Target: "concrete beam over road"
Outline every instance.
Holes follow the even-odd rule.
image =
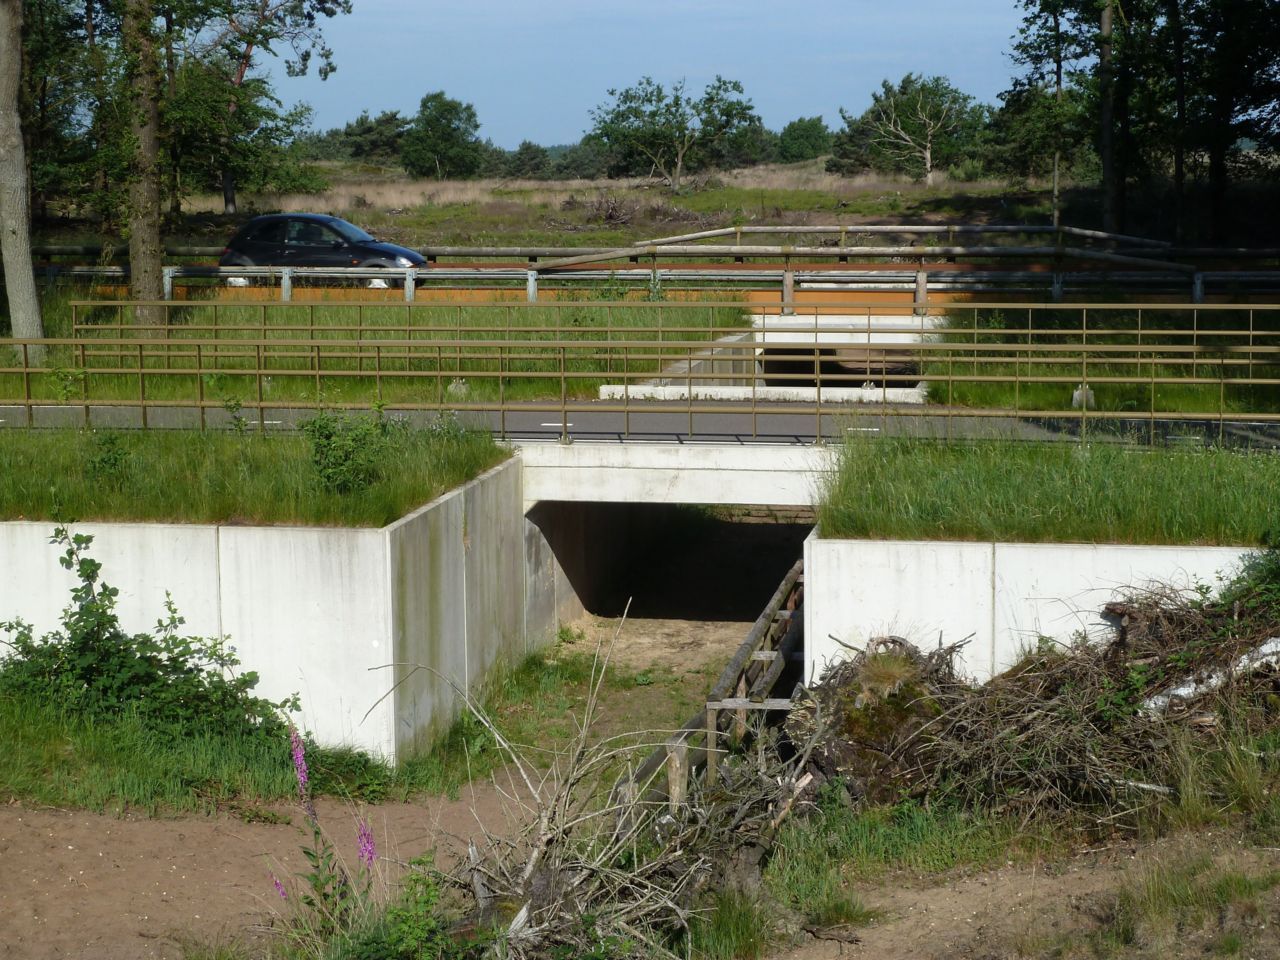
[[[523,464],[525,506],[544,500],[553,501],[746,505],[805,507],[817,503],[823,475],[834,466],[836,448],[823,446],[630,442],[626,443],[578,442],[566,444],[554,442],[525,442],[516,444]]]

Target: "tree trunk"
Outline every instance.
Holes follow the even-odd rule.
[[[927,188],[932,188],[934,184],[934,170],[932,160],[932,155],[931,144],[926,142],[922,154],[922,160],[924,168],[924,180]]]
[[[1104,231],[1117,232],[1118,224],[1116,170],[1114,144],[1114,114],[1115,98],[1113,68],[1113,0],[1106,0],[1101,13],[1099,66],[1100,110],[1099,151],[1102,169],[1103,203],[1102,218]]]
[[[153,15],[151,0],[126,0],[122,24],[127,63],[127,78],[131,95],[130,126],[133,142],[133,161],[129,185],[128,216],[131,296],[136,300],[157,301],[163,297],[162,268],[162,248],[160,239],[161,193],[159,161],[159,71],[152,28]],[[156,325],[164,322],[164,309],[156,307],[139,307],[134,309],[137,322]]]
[[[1185,53],[1185,29],[1182,16],[1182,0],[1169,0],[1167,15],[1173,35],[1173,58],[1175,94],[1174,158],[1173,209],[1172,213],[1174,225],[1173,236],[1176,243],[1182,239],[1182,227],[1185,185],[1186,74]]]
[[[224,214],[233,215],[237,213],[236,185],[234,176],[229,167],[224,167],[222,174],[222,184],[224,203]]]
[[[22,0],[0,0],[0,257],[3,263],[12,334],[18,338],[42,338],[44,334],[33,270],[30,237],[30,215],[27,167],[19,115],[19,99],[22,58]],[[37,363],[43,362],[43,350],[37,347],[28,349],[28,358]]]

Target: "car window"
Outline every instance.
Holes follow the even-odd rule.
[[[331,226],[345,237],[350,243],[363,243],[376,242],[375,238],[360,228],[345,221],[336,219],[331,222]]]
[[[291,220],[288,225],[288,243],[292,245],[313,246],[330,246],[341,241],[341,237],[332,230],[320,224],[314,222],[301,220]]]
[[[262,225],[249,237],[253,242],[273,244],[280,244],[284,243],[285,227],[285,222],[277,220],[268,222]]]

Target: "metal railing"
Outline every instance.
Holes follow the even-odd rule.
[[[645,416],[679,417],[681,435],[799,436],[820,441],[839,433],[842,418],[859,415],[927,420],[943,435],[954,436],[953,422],[1002,419],[1080,432],[1115,428],[1155,438],[1167,423],[1197,424],[1221,438],[1235,425],[1280,423],[1280,305],[1108,304],[1069,307],[1040,304],[986,304],[854,313],[841,304],[798,304],[796,314],[766,313],[739,303],[370,304],[199,304],[73,303],[73,337],[0,341],[0,407],[16,411],[19,423],[94,422],[101,410],[129,411],[136,425],[175,424],[203,427],[224,425],[232,409],[264,429],[275,412],[338,408],[467,413],[504,436],[524,429],[510,419],[551,413],[558,434],[567,437],[577,416],[613,417],[607,432],[632,436]],[[140,324],[135,310],[166,319],[159,325]]]

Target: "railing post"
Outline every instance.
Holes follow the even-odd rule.
[[[173,281],[175,268],[171,266],[162,268],[162,277],[163,299],[169,301],[173,299]]]
[[[1202,272],[1197,271],[1193,274],[1192,281],[1192,302],[1198,304],[1204,302],[1204,277]]]
[[[21,347],[23,375],[24,406],[26,425],[29,428],[33,426],[33,415],[30,379],[29,344],[24,342]]]
[[[538,300],[538,274],[536,270],[528,270],[526,273],[526,298],[528,303],[536,303]]]
[[[1053,302],[1061,302],[1064,297],[1064,277],[1060,272],[1056,272],[1052,275],[1050,295]]]
[[[404,298],[407,303],[414,303],[416,288],[416,279],[417,271],[413,268],[408,268],[405,270],[404,291]]]
[[[794,292],[795,282],[794,273],[788,260],[784,268],[782,294],[782,303],[781,314],[786,315],[794,315]]]
[[[914,307],[913,311],[916,316],[923,316],[927,310],[927,302],[928,288],[927,271],[923,270],[923,264],[920,269],[916,272],[915,293],[914,298]]]
[[[281,268],[280,275],[280,280],[281,300],[286,302],[291,301],[292,295],[292,271],[290,267]]]
[[[706,714],[706,762],[705,783],[709,786],[716,782],[718,773],[718,711],[713,708],[708,707]]]

